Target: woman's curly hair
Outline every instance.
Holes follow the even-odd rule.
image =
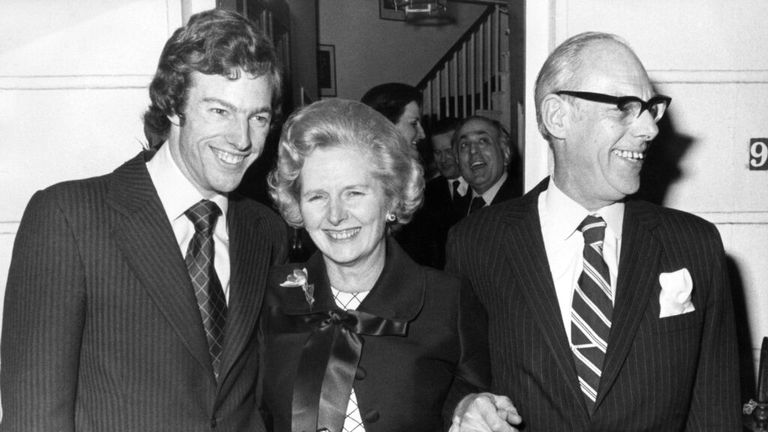
[[[306,157],[318,148],[347,147],[361,152],[371,164],[371,175],[382,184],[392,213],[397,217],[398,223],[406,224],[422,203],[424,184],[423,171],[414,148],[406,142],[392,122],[370,107],[360,102],[340,99],[326,99],[314,103],[293,114],[284,125],[280,139],[277,165],[268,178],[270,193],[283,217],[293,227],[303,227],[303,220],[299,205],[301,186],[301,171]]]

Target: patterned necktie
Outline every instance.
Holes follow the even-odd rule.
[[[227,306],[223,291],[214,267],[214,242],[212,234],[217,219],[221,212],[219,208],[214,202],[207,200],[202,200],[187,210],[185,214],[194,225],[195,231],[188,248],[185,260],[197,300],[209,348],[214,374],[218,381],[227,311]]]
[[[580,387],[591,412],[596,399],[599,384],[610,331],[613,308],[613,294],[611,290],[609,270],[603,258],[603,245],[606,223],[600,216],[587,216],[578,228],[583,234],[584,239],[583,262],[583,271],[579,278],[573,297],[571,316],[571,340]]]
[[[365,432],[365,430],[357,403],[356,396],[354,388],[352,388],[349,401],[347,407],[345,420],[343,425],[342,432]],[[339,292],[333,296],[337,305],[346,310],[356,310],[361,303],[356,294]]]
[[[480,209],[485,206],[485,202],[482,196],[478,195],[472,199],[469,209],[468,214],[470,214]]]

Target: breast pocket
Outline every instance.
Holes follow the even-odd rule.
[[[703,321],[704,310],[695,310],[692,312],[661,318],[656,318],[651,326],[654,333],[660,334],[678,332],[691,329],[701,328]]]

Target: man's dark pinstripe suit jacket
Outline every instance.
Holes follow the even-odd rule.
[[[256,409],[258,354],[256,326],[269,267],[285,260],[285,225],[272,211],[252,201],[231,196],[227,218],[230,241],[231,278],[229,308],[220,384],[215,381],[200,315],[185,265],[169,223],[147,171],[145,161],[151,155],[144,152],[108,175],[91,179],[62,183],[35,194],[27,207],[16,238],[7,287],[2,338],[2,366],[0,370],[3,411],[1,431],[99,431],[258,431],[264,428]]]
[[[455,226],[449,235],[447,270],[467,276],[489,315],[489,340],[492,366],[493,392],[510,396],[525,421],[524,431],[740,431],[739,381],[735,326],[723,247],[719,234],[712,224],[692,215],[631,199],[626,203],[615,307],[606,357],[594,411],[590,414],[581,394],[546,255],[538,216],[537,197],[547,187],[547,179],[521,198],[483,209]],[[695,312],[659,319],[659,274],[687,268],[692,276]]]

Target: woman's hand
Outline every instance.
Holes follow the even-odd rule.
[[[508,397],[496,395],[489,393],[476,393],[465,396],[455,409],[451,427],[448,432],[518,432],[515,426],[523,422],[516,409]]]

